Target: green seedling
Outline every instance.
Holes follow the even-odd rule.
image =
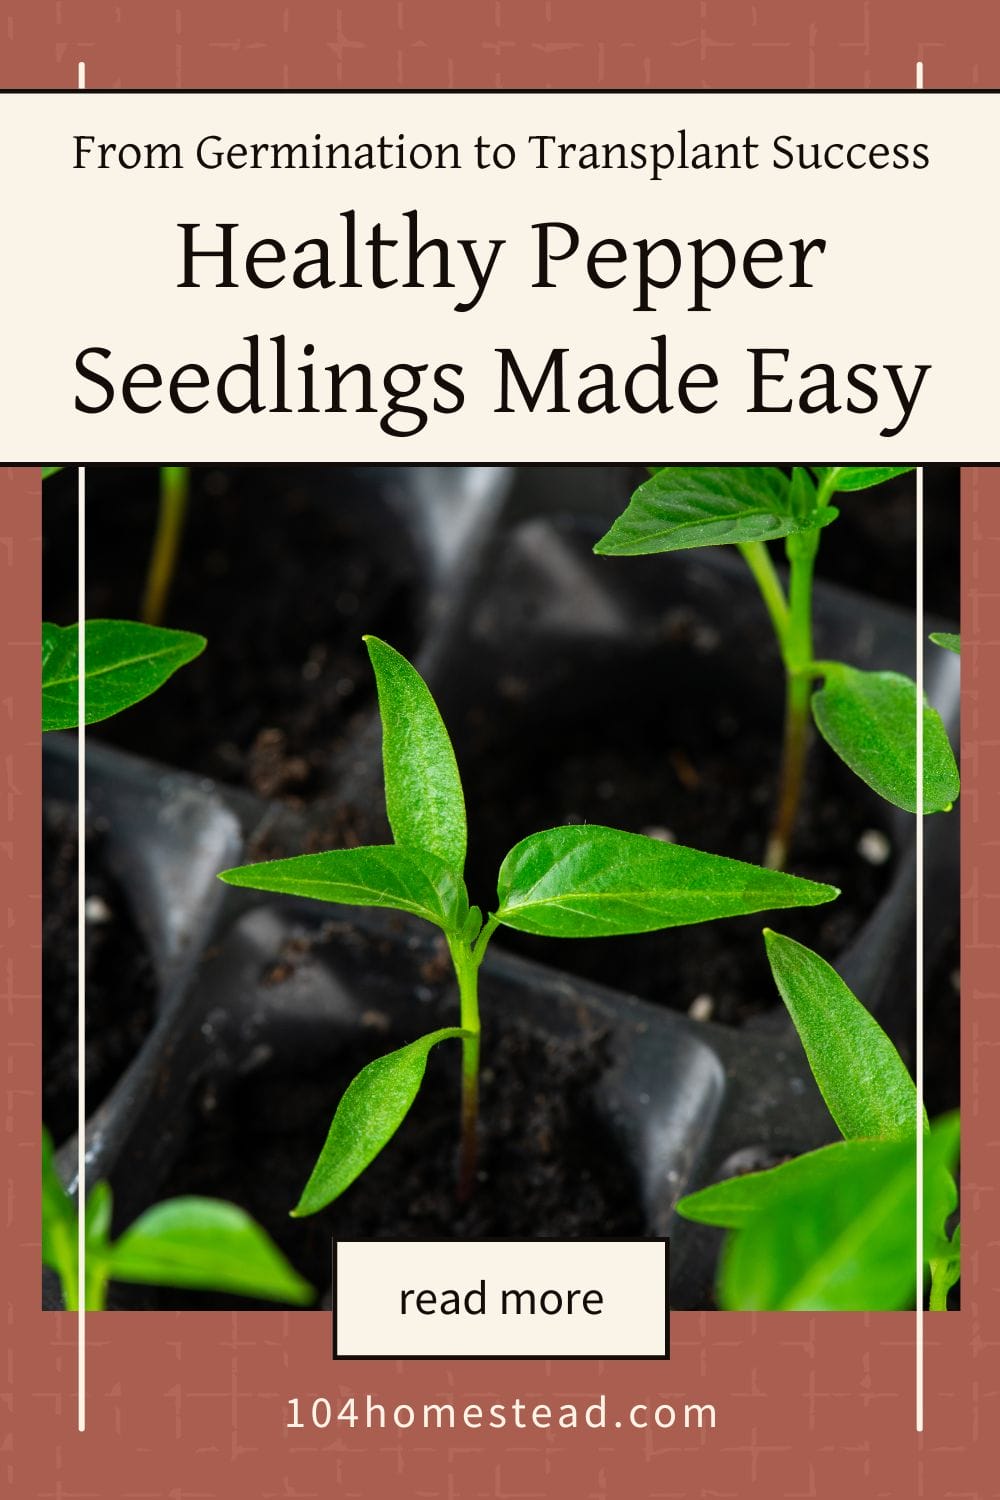
[[[222,1200],[191,1196],[166,1200],[148,1209],[117,1240],[111,1240],[112,1194],[108,1182],[98,1182],[88,1194],[85,1211],[85,1283],[82,1302],[87,1312],[105,1309],[109,1281],[216,1291],[305,1307],[315,1300],[315,1289],[299,1276],[263,1229],[243,1209]],[[62,1185],[55,1167],[51,1137],[43,1129],[42,1203],[42,1259],[58,1275],[66,1310],[76,1311],[80,1305],[77,1205]]]
[[[383,758],[386,804],[394,842],[390,845],[337,850],[254,864],[224,872],[220,878],[232,885],[350,905],[392,908],[421,917],[443,930],[456,974],[460,1003],[460,1025],[435,1031],[367,1065],[349,1085],[337,1109],[325,1144],[293,1214],[314,1214],[339,1196],[365,1169],[397,1130],[418,1093],[430,1050],[443,1041],[461,1040],[462,1087],[459,1195],[470,1193],[475,1175],[480,1044],[478,976],[489,943],[498,926],[549,937],[582,938],[646,932],[773,908],[815,905],[835,898],[835,888],[628,832],[592,825],[559,827],[530,835],[509,852],[499,870],[496,909],[484,919],[479,907],[470,905],[464,879],[467,833],[463,790],[451,741],[429,689],[406,659],[379,639],[365,637],[376,679],[383,730]]]
[[[942,632],[933,632],[929,638],[934,644],[957,655],[961,655],[961,644],[960,635]]]
[[[107,719],[151,695],[179,668],[197,657],[206,647],[205,637],[191,632],[165,629],[128,621],[88,620],[84,624],[85,678],[85,721],[88,725]],[[77,728],[79,711],[79,649],[77,624],[65,627],[42,623],[42,731]]]
[[[946,1225],[958,1202],[953,1173],[958,1147],[958,1116],[949,1114],[930,1126],[924,1113],[918,1121],[917,1090],[890,1039],[831,966],[806,947],[769,930],[764,935],[775,981],[796,1027],[813,1074],[843,1140],[768,1170],[729,1179],[682,1198],[676,1207],[683,1217],[730,1230],[720,1263],[717,1291],[720,1306],[732,1310],[890,1310],[912,1305],[915,1279],[916,1147],[918,1127],[924,1142],[923,1244],[932,1310],[943,1310],[960,1271],[960,1234],[948,1235]]]
[[[837,495],[869,489],[910,470],[906,467],[795,467],[790,478],[774,467],[656,468],[594,550],[608,556],[637,556],[711,545],[736,544],[757,583],[776,635],[786,676],[784,742],[779,796],[765,855],[767,866],[780,869],[787,861],[801,795],[808,744],[810,713],[823,738],[851,769],[886,800],[912,813],[917,811],[916,738],[917,704],[915,683],[898,673],[862,671],[842,662],[816,659],[813,643],[813,573],[822,533],[839,515],[832,502]],[[950,809],[959,791],[958,769],[940,716],[925,703],[923,707],[924,765],[923,811],[928,813]],[[787,591],[777,573],[768,543],[783,539],[789,567]]]

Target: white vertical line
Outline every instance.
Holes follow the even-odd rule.
[[[77,866],[77,941],[78,947],[77,1026],[78,1087],[77,1096],[78,1303],[77,1326],[78,1365],[78,1430],[84,1432],[86,1424],[85,1383],[86,1365],[85,1320],[86,1254],[85,1239],[86,1167],[86,1103],[85,1099],[86,1037],[86,937],[85,918],[86,876],[85,675],[86,667],[85,618],[86,470],[81,466],[78,470],[78,556],[77,560],[78,642],[78,731],[77,810],[78,845]]]
[[[916,1150],[916,1202],[915,1247],[916,1268],[915,1389],[915,1424],[918,1434],[924,1431],[924,1324],[923,1301],[924,1273],[923,1197],[924,1181],[924,880],[924,715],[924,470],[917,468],[916,567],[916,775],[917,787],[916,810],[916,965],[916,1117],[915,1128]],[[924,63],[917,60],[915,67],[915,88],[919,91],[924,89]]]
[[[916,1084],[916,1272],[916,1431],[924,1431],[924,1313],[923,1309],[924,1265],[923,1203],[924,1191],[924,789],[924,540],[924,469],[917,468],[916,561],[916,684],[917,688],[916,753],[917,790],[916,805],[916,1054],[915,1062]]]
[[[85,678],[86,656],[85,642],[86,524],[86,470],[81,466],[78,470],[78,547],[77,570],[78,644],[78,732],[77,806],[78,855],[77,860],[77,931],[78,953],[77,1028],[78,1087],[77,1110],[77,1179],[78,1253],[77,1372],[78,1384],[77,1425],[81,1434],[86,1428],[86,1330],[85,1325],[86,1277],[85,1209],[86,1199],[86,1103],[85,1099],[86,1037],[85,991],[86,987],[86,948],[85,909],[86,892],[85,741]],[[77,72],[77,88],[83,91],[86,86],[86,64],[80,60]]]

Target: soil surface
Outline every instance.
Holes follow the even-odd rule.
[[[102,866],[100,835],[87,828],[86,951],[86,1089],[88,1114],[100,1103],[139,1048],[155,1019],[155,978],[148,953],[134,925],[121,889]],[[57,1146],[75,1133],[77,1074],[77,842],[75,810],[52,802],[45,804],[43,820],[43,1119]]]
[[[418,638],[416,566],[410,539],[344,471],[264,468],[194,469],[186,527],[164,625],[199,632],[210,642],[202,656],[176,674],[158,693],[92,733],[164,763],[247,787],[266,797],[309,798],[329,787],[332,762],[359,711],[373,702],[374,684],[361,634],[380,634],[406,653]],[[157,514],[157,483],[155,470],[97,467],[88,474],[88,617],[136,618]],[[75,497],[70,482],[45,493],[45,617],[66,625],[77,618],[74,574],[66,559],[66,538],[75,543]]]
[[[226,1197],[243,1206],[263,1224],[295,1265],[321,1292],[330,1284],[331,1238],[581,1238],[643,1235],[643,1215],[630,1170],[594,1109],[591,1090],[604,1065],[604,1044],[599,1034],[571,1046],[492,1016],[484,1024],[479,1177],[470,1202],[459,1206],[455,1197],[459,1094],[457,1045],[435,1049],[419,1097],[397,1134],[366,1172],[332,1207],[313,1217],[293,1221],[288,1215],[311,1171],[344,1086],[373,1057],[372,1037],[338,1057],[334,1066],[305,1063],[294,1075],[259,1073],[240,1080],[221,1098],[210,1087],[188,1149],[156,1196],[201,1193]],[[118,1306],[233,1307],[260,1305],[218,1295],[116,1288]],[[383,1037],[377,1050],[389,1050],[396,1041]]]

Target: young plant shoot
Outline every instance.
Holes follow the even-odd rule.
[[[843,1140],[770,1169],[729,1179],[682,1198],[676,1208],[683,1217],[730,1230],[720,1263],[717,1290],[719,1305],[727,1310],[891,1310],[913,1305],[915,1276],[916,1144],[918,1127],[924,1138],[923,1242],[932,1310],[943,1310],[960,1271],[959,1229],[949,1238],[945,1225],[958,1204],[953,1171],[958,1149],[958,1116],[944,1116],[932,1126],[918,1112],[916,1089],[894,1045],[836,972],[814,952],[769,930],[765,936],[772,972],[805,1049],[811,1070]]]
[[[85,1286],[82,1300],[86,1311],[104,1310],[109,1281],[216,1291],[306,1307],[315,1300],[315,1289],[299,1276],[262,1228],[243,1209],[222,1200],[191,1196],[166,1200],[148,1209],[117,1240],[111,1241],[112,1195],[108,1182],[98,1182],[88,1194],[85,1211]],[[51,1139],[43,1128],[42,1201],[42,1259],[59,1277],[65,1309],[76,1312],[80,1305],[77,1205],[64,1188],[56,1171]]]
[[[736,544],[756,581],[776,635],[786,676],[784,743],[779,797],[764,860],[769,867],[780,868],[786,864],[798,810],[808,746],[810,713],[822,736],[843,761],[882,797],[907,811],[917,812],[916,686],[909,678],[893,672],[861,671],[843,662],[816,660],[813,644],[813,571],[823,529],[836,520],[835,495],[869,489],[910,470],[906,467],[795,467],[790,478],[774,467],[657,468],[633,496],[628,507],[594,548],[599,555],[636,556],[711,545]],[[924,812],[949,811],[959,792],[959,775],[945,729],[937,712],[924,703]],[[787,591],[776,571],[767,543],[784,539],[789,569]]]
[[[478,976],[488,944],[498,926],[551,937],[592,937],[645,932],[769,909],[813,905],[832,900],[839,893],[832,887],[631,833],[594,825],[561,826],[531,835],[512,848],[500,867],[496,909],[484,919],[479,907],[470,905],[465,883],[466,817],[462,785],[451,741],[431,693],[417,672],[399,653],[378,639],[365,637],[376,679],[382,723],[386,806],[394,843],[384,846],[343,849],[254,864],[224,872],[220,878],[232,885],[352,905],[392,908],[419,916],[443,929],[457,978],[460,1003],[459,1025],[434,1031],[367,1065],[349,1085],[337,1109],[324,1146],[293,1214],[313,1214],[334,1200],[359,1176],[395,1133],[417,1095],[431,1048],[449,1039],[462,1042],[462,1088],[459,1193],[464,1199],[472,1189],[476,1162],[480,1036]]]

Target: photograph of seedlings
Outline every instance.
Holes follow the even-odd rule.
[[[89,468],[87,598],[76,599],[76,481],[68,468],[44,480],[44,610],[46,733],[43,1099],[56,1181],[75,1194],[76,619],[86,623],[88,1224],[94,1217],[95,1307],[228,1308],[327,1305],[331,1238],[671,1237],[671,1306],[861,1308],[913,1305],[914,1135],[916,745],[915,476],[912,470],[336,467]],[[959,1296],[955,1194],[958,1089],[957,746],[959,676],[958,470],[925,470],[924,835],[929,890],[925,936],[926,1298],[939,1309]],[[255,1284],[200,1261],[213,1213],[263,1247]],[[769,1232],[762,1203],[805,1225],[769,1278],[752,1274]],[[190,1273],[163,1275],[164,1256],[128,1240],[151,1227],[190,1249]],[[75,1268],[47,1259],[44,1305],[62,1306]],[[854,1180],[885,1207],[868,1214]]]

